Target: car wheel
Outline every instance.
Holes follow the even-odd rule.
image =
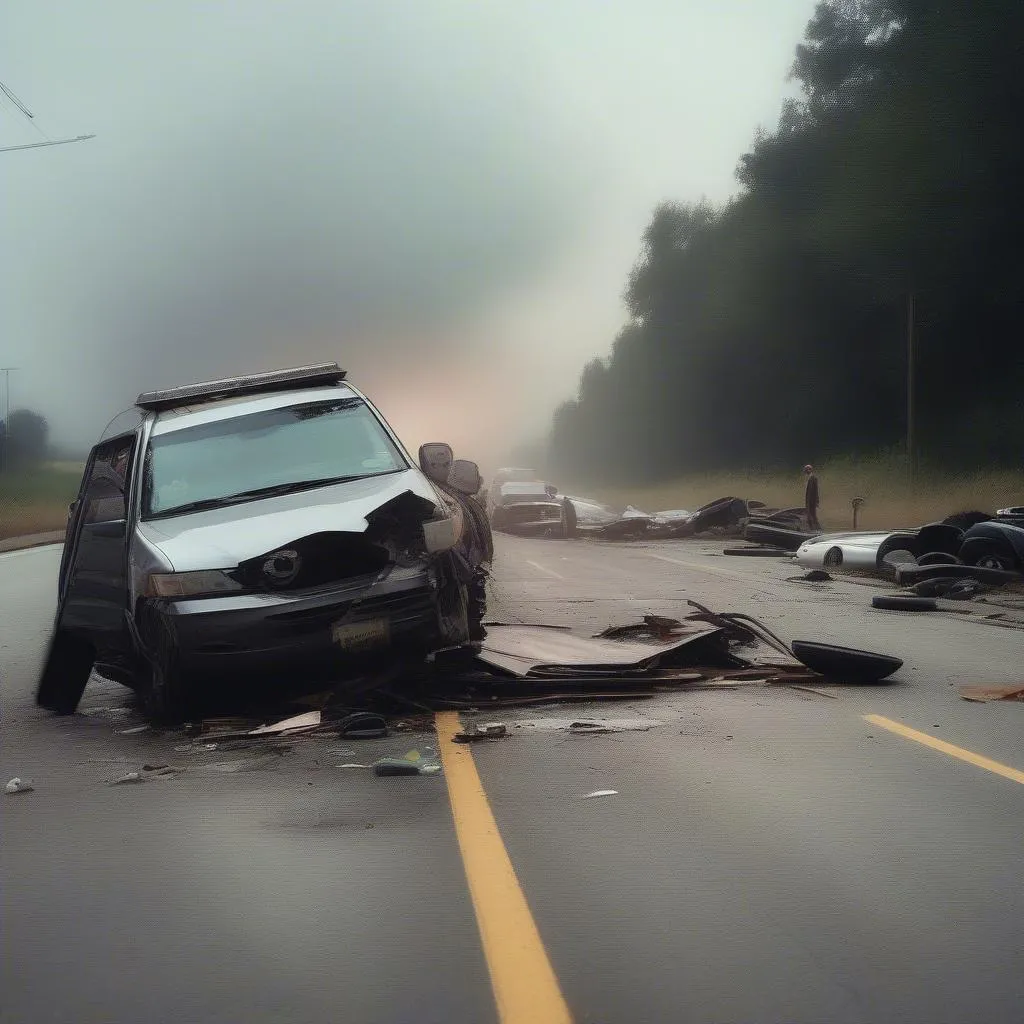
[[[976,567],[1012,572],[1018,570],[1019,564],[1016,558],[1010,551],[995,544],[982,546],[976,546],[970,558],[970,564]]]
[[[838,546],[834,546],[826,551],[823,560],[823,565],[827,568],[835,568],[843,566],[844,557],[842,549]]]
[[[153,656],[143,690],[143,700],[147,714],[153,721],[163,724],[176,724],[187,719],[192,709],[193,699],[186,685],[180,668],[176,642],[168,627],[161,622],[156,627],[155,631]]]
[[[36,701],[38,705],[61,715],[72,715],[77,708],[90,676],[95,660],[95,651],[89,643],[63,630],[58,628],[53,637],[37,690]]]

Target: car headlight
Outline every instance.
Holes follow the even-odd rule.
[[[206,596],[242,591],[242,584],[233,579],[222,570],[202,570],[182,573],[156,573],[149,576],[147,595],[152,597],[171,598]]]

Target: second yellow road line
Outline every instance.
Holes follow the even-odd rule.
[[[453,744],[452,737],[462,729],[456,712],[442,712],[435,715],[436,727],[456,832],[501,1024],[572,1024],[570,1014],[494,818],[469,746]]]
[[[1024,772],[968,750],[959,747],[880,715],[870,714],[863,716],[864,720],[905,738],[931,748],[952,757],[1018,783],[1024,784]]]

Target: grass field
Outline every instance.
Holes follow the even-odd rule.
[[[76,497],[82,473],[82,466],[69,463],[51,463],[34,469],[0,474],[0,540],[15,537],[64,529],[68,504]]]
[[[852,498],[865,498],[858,525],[862,529],[893,529],[906,526],[917,526],[963,510],[995,511],[999,507],[1024,504],[1024,472],[983,472],[961,476],[920,473],[911,489],[904,467],[896,459],[833,462],[818,469],[823,501],[819,516],[826,530],[843,530],[852,528]],[[728,495],[763,501],[773,508],[802,505],[804,482],[801,475],[723,473],[689,477],[657,486],[634,488],[596,487],[573,489],[569,493],[585,493],[620,507],[630,504],[649,512],[677,508],[694,509],[714,499]],[[76,495],[83,467],[63,462],[49,464],[28,472],[0,474],[0,539],[64,529],[67,507]]]
[[[825,530],[834,531],[852,529],[852,498],[859,497],[866,499],[858,519],[858,529],[892,529],[917,526],[965,509],[992,512],[1001,507],[1024,504],[1024,472],[984,472],[961,476],[920,472],[911,488],[905,468],[897,460],[844,461],[817,467],[822,499],[819,517]],[[771,507],[799,506],[803,504],[804,477],[798,472],[789,475],[743,474],[714,474],[684,478],[672,483],[642,488],[590,488],[593,496],[621,506],[628,503],[648,512],[680,508],[692,510],[719,497],[732,496],[763,501]]]

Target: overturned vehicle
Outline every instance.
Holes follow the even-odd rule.
[[[93,669],[138,691],[152,717],[170,722],[185,717],[208,684],[247,686],[259,678],[337,681],[401,650],[403,657],[464,643],[478,635],[483,614],[482,564],[490,557],[481,510],[449,480],[453,455],[447,445],[425,445],[416,465],[381,415],[333,363],[140,394],[133,408],[115,418],[91,452],[69,520],[58,581],[58,604],[51,643],[37,691],[37,703],[61,714],[74,712]],[[480,486],[474,464],[461,462],[462,476]]]

